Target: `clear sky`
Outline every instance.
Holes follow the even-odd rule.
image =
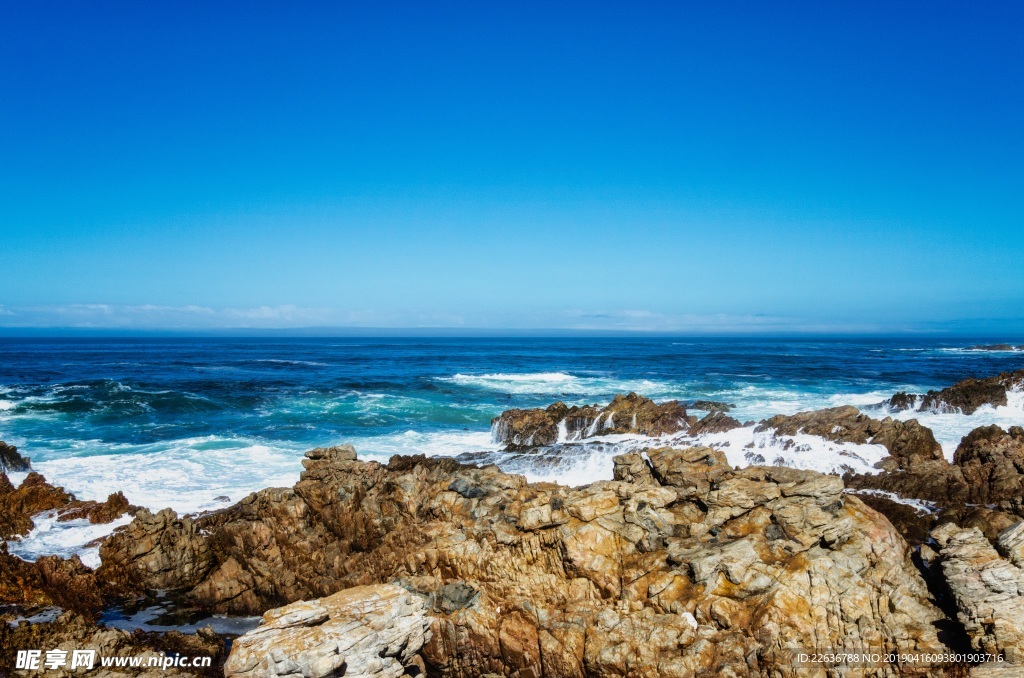
[[[328,327],[578,328],[711,332],[1024,332],[1024,4],[1009,2],[737,2],[733,3],[387,2],[96,2],[0,3],[0,328],[82,326],[125,328]]]

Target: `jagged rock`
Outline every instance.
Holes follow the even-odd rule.
[[[94,669],[87,674],[99,678],[123,678],[126,674],[143,678],[182,678],[203,675],[212,677],[218,675],[219,655],[223,652],[224,644],[210,629],[205,629],[192,636],[173,632],[164,635],[131,633],[125,631],[96,625],[91,619],[73,612],[66,612],[49,622],[29,623],[12,614],[0,615],[0,668],[14,668],[18,650],[44,650],[43,661],[47,650],[62,650],[66,652],[66,665],[58,668],[45,669],[45,675],[60,678],[82,675],[83,668],[70,669],[72,651],[92,650],[96,652]],[[151,658],[160,663],[164,656],[183,649],[191,657],[210,657],[210,669],[150,668],[146,665]],[[114,670],[100,667],[100,656],[115,657],[139,657],[143,668]],[[12,675],[37,675],[38,671],[12,671]]]
[[[69,520],[87,517],[92,523],[109,523],[127,512],[133,512],[137,507],[130,506],[121,492],[110,495],[106,502],[80,501],[60,487],[51,485],[39,473],[31,472],[18,488],[13,487],[6,475],[0,472],[0,539],[10,539],[14,537],[27,535],[33,528],[33,516],[53,509],[59,512],[58,520]]]
[[[274,676],[303,676],[307,678],[323,678],[329,676],[395,678],[406,674],[406,668],[416,665],[417,656],[429,636],[430,620],[426,615],[422,599],[395,585],[377,585],[351,588],[321,599],[294,603],[265,613],[260,626],[236,639],[224,668],[225,677],[268,678]]]
[[[130,525],[116,531],[102,543],[100,549],[101,564],[96,573],[115,591],[136,591],[140,589],[155,590],[197,585],[208,574],[214,563],[209,543],[194,520],[189,517],[180,518],[169,508],[154,514],[146,509],[140,509]]]
[[[933,531],[932,535],[940,547],[941,567],[950,591],[956,602],[959,619],[964,626],[975,649],[981,652],[1005,655],[1010,662],[1024,661],[1024,593],[1024,569],[1009,560],[1002,558],[978,528],[963,529],[950,522]],[[1008,536],[1005,544],[1000,536],[1000,545],[1012,549],[1018,535],[1016,530]]]
[[[889,402],[890,407],[897,410],[907,410],[947,412],[959,412],[965,414],[972,414],[982,405],[1003,406],[1007,404],[1007,391],[1021,389],[1024,385],[1024,369],[1013,372],[1006,372],[992,377],[965,379],[939,391],[932,391],[920,396],[901,392],[894,395]]]
[[[698,421],[689,428],[688,434],[692,436],[698,436],[702,434],[716,433],[720,433],[742,427],[742,424],[737,420],[727,415],[722,410],[714,410]]]
[[[308,455],[302,477],[293,490],[263,490],[232,507],[196,519],[194,530],[169,519],[158,530],[133,524],[119,534],[144,536],[149,546],[140,560],[117,534],[108,540],[122,546],[103,549],[104,565],[97,573],[132,571],[138,586],[176,590],[207,611],[256,613],[296,600],[325,597],[354,586],[395,583],[432,601],[431,637],[421,651],[425,674],[456,678],[485,675],[575,677],[590,675],[671,676],[797,676],[787,649],[792,645],[863,650],[866,644],[887,651],[941,651],[933,623],[942,618],[911,562],[908,547],[885,518],[844,492],[840,478],[786,468],[731,469],[721,453],[710,448],[662,449],[616,459],[617,479],[576,488],[527,481],[492,467],[476,468],[442,458],[394,457],[388,465],[358,461],[349,447]],[[175,580],[172,570],[146,567],[173,557],[167,550],[181,549],[209,556],[209,567],[195,567]],[[483,490],[472,497],[466,487]]]
[[[650,436],[658,436],[683,431],[696,420],[687,416],[685,406],[674,400],[659,404],[634,393],[626,395],[616,395],[610,404],[602,408],[596,405],[570,407],[560,402],[543,409],[514,409],[506,411],[492,421],[492,431],[497,442],[504,443],[509,450],[553,445],[560,440],[578,440],[596,435],[631,433]]]
[[[963,350],[974,351],[1024,351],[1024,345],[1014,345],[1002,343],[1003,344],[975,345],[969,346]]]
[[[4,473],[9,472],[21,472],[30,470],[30,459],[18,453],[17,448],[0,440],[0,472]]]
[[[135,515],[141,508],[131,505],[121,491],[111,494],[103,503],[92,501],[80,501],[72,503],[68,509],[61,511],[58,517],[58,522],[64,522],[79,519],[85,519],[94,524],[104,524],[112,522],[126,513]]]
[[[969,489],[968,498],[971,503],[988,504],[1009,500],[1019,500],[1024,494],[1024,428],[1017,426],[1005,431],[997,425],[975,428],[963,438],[954,455],[954,464],[960,468]]]

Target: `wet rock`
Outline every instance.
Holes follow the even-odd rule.
[[[977,528],[963,529],[949,522],[931,533],[941,549],[940,554],[942,572],[957,605],[959,619],[964,626],[975,649],[981,652],[1005,655],[1012,662],[1024,661],[1024,569],[1001,555]],[[1015,533],[1009,535],[1004,547],[1012,549]]]
[[[92,501],[81,501],[72,503],[68,509],[61,511],[57,522],[64,522],[79,519],[85,519],[94,524],[105,524],[113,521],[125,514],[135,515],[141,508],[131,505],[121,491],[111,494],[103,503]]]
[[[1017,426],[1005,431],[997,425],[976,428],[963,438],[954,455],[954,464],[960,469],[969,489],[968,496],[970,503],[989,504],[1021,498],[1024,494],[1024,428]]]
[[[743,426],[739,421],[725,414],[724,411],[714,410],[691,426],[688,432],[690,436],[697,436],[710,433],[720,433],[739,428]]]
[[[415,666],[418,654],[429,637],[430,620],[426,615],[423,600],[396,585],[378,585],[351,588],[321,599],[299,602],[269,611],[264,616],[259,627],[236,639],[224,668],[225,677],[303,676],[309,678],[340,676],[395,678],[406,674],[407,668]]]
[[[863,650],[865,643],[890,651],[941,651],[934,623],[942,618],[910,559],[909,547],[885,518],[845,492],[840,478],[787,468],[731,469],[722,453],[711,448],[663,449],[615,459],[616,479],[572,489],[440,458],[395,457],[386,465],[336,454],[305,458],[305,471],[293,490],[263,490],[232,507],[195,519],[194,529],[169,516],[159,527],[140,512],[134,523],[109,539],[99,575],[133,570],[137,586],[173,589],[207,611],[255,614],[298,600],[322,599],[352,587],[395,583],[433,602],[429,637],[419,653],[424,674],[447,677],[628,675],[632,676],[791,675],[792,659],[783,649],[813,639],[821,647]],[[208,563],[177,576],[161,565],[181,551],[206,555],[185,560]],[[315,654],[329,667],[346,651],[320,643]],[[469,498],[450,487],[485,489],[485,495]],[[314,614],[302,629],[318,628],[324,621]],[[127,548],[142,540],[146,548]]]
[[[137,508],[129,505],[123,494],[119,492],[109,496],[106,502],[80,501],[60,487],[51,485],[39,473],[31,472],[18,488],[14,488],[5,474],[0,474],[0,540],[27,535],[33,528],[33,516],[49,511],[58,511],[58,521],[87,518],[94,523],[108,523],[128,512],[132,512]]]
[[[209,542],[191,517],[180,518],[169,508],[154,514],[142,508],[129,525],[117,530],[104,541],[100,548],[101,565],[96,572],[114,592],[136,592],[193,586],[200,583],[213,566],[214,562]]]
[[[686,405],[688,408],[705,411],[714,412],[730,412],[735,406],[731,404],[719,401],[703,400],[698,400]]]
[[[895,394],[889,401],[889,406],[898,410],[908,410],[946,412],[959,412],[965,414],[972,414],[983,405],[1003,406],[1007,404],[1007,391],[1024,388],[1024,369],[1013,372],[1007,372],[991,377],[965,379],[939,391],[931,391],[919,396],[903,392]]]
[[[1024,345],[1014,345],[1002,343],[1003,344],[973,345],[966,348],[963,350],[976,351],[1024,351]]]
[[[17,448],[0,440],[0,472],[4,473],[9,472],[22,472],[30,470],[30,459],[18,453]]]
[[[492,421],[492,430],[497,441],[505,444],[508,450],[547,446],[560,442],[579,440],[597,435],[630,433],[656,437],[685,430],[695,419],[687,416],[685,406],[675,400],[659,404],[635,393],[616,395],[610,404],[604,407],[594,405],[569,407],[560,402],[543,409],[514,409],[506,411]]]

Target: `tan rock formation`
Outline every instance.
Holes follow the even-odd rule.
[[[785,468],[730,469],[721,453],[707,448],[650,451],[650,465],[638,454],[616,459],[616,479],[576,489],[527,481],[493,467],[475,468],[442,458],[394,457],[388,465],[358,461],[351,447],[313,450],[303,462],[307,469],[293,490],[266,490],[191,524],[167,516],[160,526],[142,515],[107,541],[99,574],[125,586],[177,589],[212,611],[261,612],[286,602],[326,596],[357,585],[394,582],[431,600],[432,634],[420,653],[430,675],[469,677],[491,673],[506,676],[797,676],[790,648],[902,651],[941,651],[933,623],[941,617],[910,560],[907,546],[886,519],[853,497],[845,496],[839,478]],[[183,558],[187,561],[167,570],[160,564]],[[881,668],[863,675],[895,675]]]

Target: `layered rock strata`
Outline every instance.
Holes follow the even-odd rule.
[[[940,565],[950,591],[957,605],[958,617],[966,630],[976,651],[996,655],[1003,655],[1006,661],[1015,664],[1024,663],[1024,542],[1024,523],[1019,523],[1000,534],[997,543],[1003,557],[977,528],[963,529],[950,522],[933,531],[932,535],[940,548]]]

